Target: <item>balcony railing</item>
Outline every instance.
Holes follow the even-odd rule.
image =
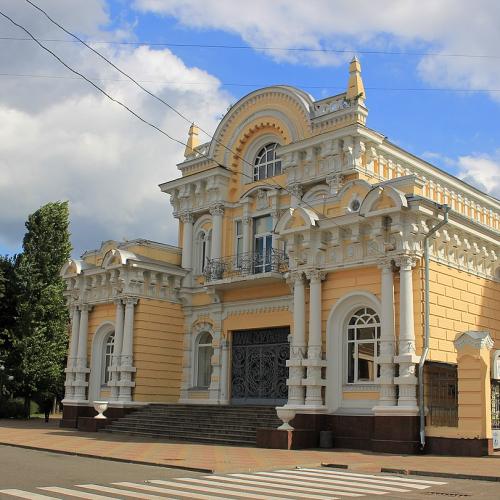
[[[285,273],[288,269],[288,258],[283,251],[276,249],[270,249],[270,251],[263,253],[243,253],[236,255],[214,259],[208,259],[203,272],[206,282],[214,281],[231,278],[235,278],[272,272]]]

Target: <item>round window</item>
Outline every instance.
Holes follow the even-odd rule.
[[[358,211],[361,205],[359,200],[358,199],[355,199],[351,202],[350,206],[350,210],[354,212]]]

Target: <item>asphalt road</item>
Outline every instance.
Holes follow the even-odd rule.
[[[118,498],[160,498],[216,499],[220,498],[273,500],[279,498],[290,499],[314,499],[321,500],[357,498],[388,500],[439,498],[457,498],[491,500],[500,500],[500,482],[461,480],[433,477],[399,476],[388,474],[365,474],[361,472],[322,468],[307,468],[295,470],[262,471],[250,473],[211,475],[189,471],[108,461],[5,446],[0,446],[0,499],[22,498],[39,499],[56,498],[60,499],[77,497],[93,499]]]

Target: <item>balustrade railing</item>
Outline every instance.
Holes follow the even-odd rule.
[[[242,277],[259,274],[272,272],[285,273],[288,269],[288,258],[283,251],[276,249],[272,249],[263,253],[250,252],[214,259],[208,259],[203,272],[206,283],[207,282],[237,277]]]

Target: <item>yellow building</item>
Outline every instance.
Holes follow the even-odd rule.
[[[119,417],[134,408],[154,403],[239,407],[261,405],[275,406],[282,426],[257,432],[258,445],[284,447],[317,446],[320,431],[332,431],[335,446],[409,453],[423,447],[434,452],[481,455],[492,451],[493,427],[500,427],[498,411],[500,364],[500,202],[391,143],[383,135],[365,126],[368,113],[359,62],[355,58],[350,65],[347,92],[317,101],[299,89],[286,86],[263,88],[244,97],[229,109],[208,144],[199,144],[197,126],[191,126],[180,177],[159,186],[169,197],[179,224],[179,248],[143,240],[122,243],[108,242],[63,268],[72,320],[63,425],[72,426],[93,413],[93,401],[106,400],[109,405],[108,416]]]

